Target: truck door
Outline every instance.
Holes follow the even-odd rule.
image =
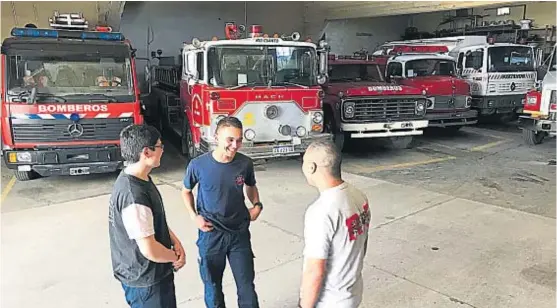
[[[203,51],[190,51],[185,54],[184,65],[184,69],[186,80],[186,89],[182,93],[183,97],[185,112],[192,112],[189,118],[192,122],[190,125],[200,127],[203,123],[204,109],[203,100],[200,82],[204,79],[203,69],[199,70],[199,67],[203,68]]]

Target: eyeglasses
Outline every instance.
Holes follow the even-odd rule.
[[[164,146],[165,145],[162,144],[158,145],[150,146],[149,148],[154,151],[156,147],[157,148],[162,148],[160,149],[164,150]]]

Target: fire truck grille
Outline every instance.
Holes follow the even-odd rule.
[[[69,126],[73,123],[68,120],[13,120],[12,125],[13,136],[16,143],[54,142],[89,141],[107,141],[118,140],[121,130],[134,122],[132,118],[119,118],[117,119],[83,119],[78,122],[83,128],[81,136],[78,131],[74,130],[73,137],[70,133]]]
[[[433,109],[446,109],[461,108],[465,108],[466,106],[466,96],[435,96],[435,101]]]
[[[354,117],[347,117],[343,111],[342,116],[343,114],[342,120],[345,122],[370,122],[385,121],[386,119],[395,120],[407,120],[421,118],[415,113],[416,103],[420,98],[406,98],[375,98],[355,99],[351,99],[344,101],[341,110],[344,110],[344,104],[350,102],[354,102]]]

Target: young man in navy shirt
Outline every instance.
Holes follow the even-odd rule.
[[[199,267],[200,275],[205,287],[205,303],[208,308],[225,307],[224,296],[222,289],[222,279],[227,257],[236,283],[239,308],[259,308],[258,299],[254,284],[254,263],[249,228],[250,222],[256,220],[261,212],[263,206],[260,201],[254,173],[254,166],[252,160],[244,154],[236,152],[242,147],[243,125],[236,117],[226,117],[218,122],[215,135],[218,144],[216,149],[191,160],[187,168],[183,182],[184,186],[182,196],[192,219],[198,228]],[[248,210],[245,203],[244,186],[249,199],[254,206]],[[199,184],[196,206],[195,207],[192,191]]]

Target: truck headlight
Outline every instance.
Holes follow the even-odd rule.
[[[416,114],[420,115],[425,113],[425,103],[422,101],[418,101],[416,104]]]
[[[467,96],[466,101],[465,107],[467,108],[471,107],[472,103],[472,97],[468,97]]]
[[[31,153],[27,152],[9,152],[8,155],[8,161],[11,163],[16,163],[27,162],[27,163],[32,161],[32,157]]]
[[[313,123],[319,124],[323,122],[323,114],[320,112],[315,112],[312,119]]]
[[[355,114],[355,103],[353,102],[345,102],[343,107],[344,111],[344,116],[347,118],[353,118]]]
[[[301,126],[299,126],[296,131],[296,135],[299,137],[304,137],[306,135],[307,131],[305,127]]]
[[[528,96],[526,100],[526,104],[529,105],[536,105],[537,101],[537,97],[533,96]]]

